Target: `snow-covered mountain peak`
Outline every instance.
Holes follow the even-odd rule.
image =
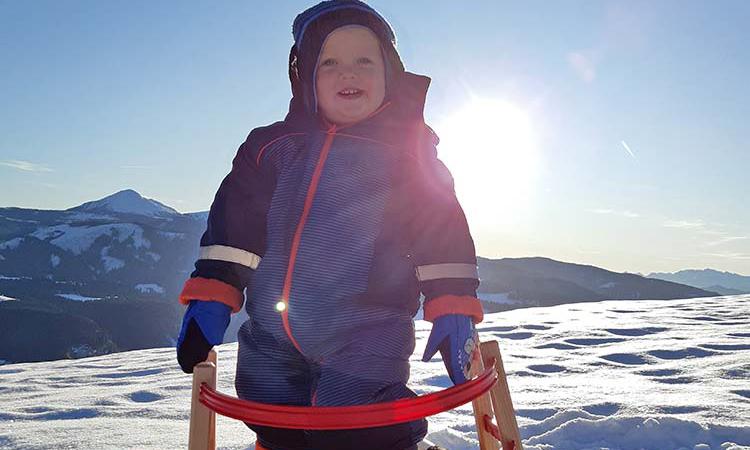
[[[155,200],[145,198],[133,189],[126,189],[113,194],[98,200],[92,201],[70,209],[67,211],[104,212],[124,213],[150,216],[160,216],[179,215],[179,212]]]

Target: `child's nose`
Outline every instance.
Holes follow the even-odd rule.
[[[342,79],[347,79],[356,78],[358,75],[356,68],[352,65],[344,65],[346,66],[341,66],[341,69],[339,75]]]

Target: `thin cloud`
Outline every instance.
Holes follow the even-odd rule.
[[[701,229],[705,226],[703,222],[699,220],[699,221],[674,220],[673,220],[669,220],[663,223],[664,227],[672,228],[691,229]]]
[[[722,231],[715,230],[711,229],[704,229],[700,230],[700,232],[705,235],[714,236],[719,236],[724,237],[728,236],[728,234]]]
[[[623,140],[622,139],[621,143],[624,148],[630,155],[633,159],[637,160],[637,158],[633,152],[628,144]]]
[[[588,211],[598,214],[604,214],[615,215],[628,218],[636,218],[640,217],[640,214],[625,210],[601,209],[592,209]]]
[[[708,246],[718,246],[720,245],[729,243],[743,240],[747,240],[749,238],[746,236],[726,236],[715,241],[706,243],[705,245]]]
[[[702,242],[698,243],[702,247],[715,247],[727,244],[750,239],[750,237],[734,235],[720,229],[724,225],[716,223],[707,223],[699,219],[697,220],[666,220],[662,225],[668,228],[675,228],[694,232],[698,236],[703,236]],[[742,255],[735,253],[728,253],[714,253],[710,254],[706,253],[705,255],[717,256],[726,255]]]
[[[750,260],[750,254],[733,252],[721,252],[717,253],[704,253],[704,255],[709,256],[722,258],[726,259],[743,260]]]
[[[0,160],[0,165],[12,168],[20,171],[29,172],[52,172],[53,170],[43,165],[21,160]]]

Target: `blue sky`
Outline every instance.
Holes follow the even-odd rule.
[[[457,190],[466,210],[480,255],[494,257],[539,255],[621,271],[644,272],[711,267],[750,275],[750,213],[746,199],[750,192],[747,118],[750,114],[750,54],[747,49],[750,2],[660,1],[473,2],[431,1],[379,1],[370,2],[391,21],[399,38],[399,50],[409,70],[433,77],[425,118],[444,136],[476,136],[467,146],[446,138],[439,150],[456,177]],[[232,156],[251,128],[283,118],[289,96],[286,68],[292,19],[308,2],[202,2],[0,1],[0,205],[61,210],[129,187],[184,212],[208,209],[218,184],[229,169]],[[477,114],[477,100],[508,106],[528,123],[528,143],[511,140],[514,130],[501,126],[516,116],[485,114],[472,122],[480,129],[458,126],[457,113]]]

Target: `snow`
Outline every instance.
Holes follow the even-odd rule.
[[[61,294],[59,293],[54,295],[70,300],[83,302],[90,301],[100,300],[103,298],[99,297],[91,297],[83,296],[79,294]]]
[[[136,290],[144,294],[149,293],[163,294],[165,291],[165,289],[159,285],[151,283],[152,284],[137,284],[135,287]]]
[[[178,232],[158,231],[157,233],[165,238],[169,240],[183,239],[186,237],[186,233]]]
[[[22,237],[18,237],[4,242],[0,242],[0,250],[13,250],[17,248],[21,243],[24,239]]]
[[[39,221],[33,220],[28,220],[13,218],[5,216],[0,216],[2,219],[14,222],[21,223],[39,223]]]
[[[125,261],[108,255],[110,247],[108,246],[101,249],[100,256],[102,261],[104,265],[105,272],[110,272],[110,271],[122,268],[125,266]]]
[[[523,303],[509,298],[510,293],[478,293],[478,295],[481,300],[499,304],[514,305],[521,303]]]
[[[71,347],[70,352],[71,357],[75,359],[88,357],[94,355],[98,353],[95,349],[90,346],[86,344],[82,344],[75,346]]]
[[[0,302],[7,301],[15,301],[18,299],[10,297],[0,294]]]
[[[479,327],[482,340],[499,340],[525,450],[704,450],[750,450],[750,294],[710,298],[667,301],[614,301],[562,305],[489,314]],[[170,449],[187,447],[191,378],[178,369],[173,348],[159,348],[73,360],[3,365],[0,371],[0,447],[12,449],[31,448]],[[430,418],[429,440],[452,450],[478,449],[470,404]],[[415,322],[417,344],[412,361],[411,388],[420,394],[442,390],[451,384],[439,359],[424,364],[420,359],[431,325],[419,319]],[[219,416],[217,420],[218,449],[253,449],[254,436],[241,422]],[[237,348],[236,343],[219,346],[219,391],[235,396],[233,382]]]
[[[125,266],[125,261],[117,258],[106,256],[102,256],[101,258],[105,268],[105,272],[110,272],[110,271],[122,268]]]
[[[143,237],[143,230],[140,226],[129,223],[121,223],[92,226],[73,227],[67,224],[52,226],[38,229],[30,235],[41,240],[49,240],[50,243],[60,248],[71,252],[77,256],[88,250],[95,241],[103,235],[110,236],[122,243],[127,240],[132,238],[135,249],[146,248],[150,248],[151,244],[149,240]]]
[[[185,215],[193,219],[194,220],[201,222],[206,222],[208,219],[209,215],[209,211],[201,211],[197,212],[185,213]]]
[[[76,212],[65,215],[65,219],[69,222],[79,222],[96,220],[109,221],[113,221],[117,220],[114,216],[100,214],[81,212]]]

